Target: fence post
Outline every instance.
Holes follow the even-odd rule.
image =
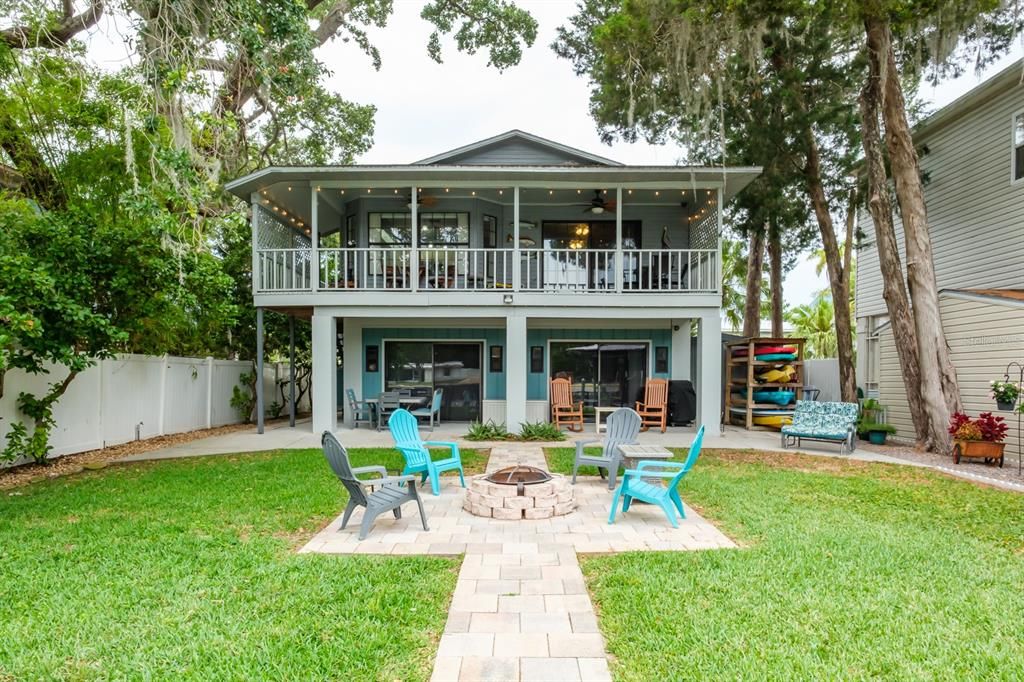
[[[159,399],[158,407],[157,436],[165,435],[165,420],[166,398],[166,380],[169,356],[166,353],[160,357]]]
[[[207,368],[206,395],[207,400],[206,403],[207,407],[206,412],[206,429],[212,428],[213,404],[213,382],[214,360],[212,356],[207,356],[206,360]]]

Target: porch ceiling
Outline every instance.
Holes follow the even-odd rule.
[[[269,167],[249,174],[227,184],[226,189],[246,201],[251,194],[281,183],[293,183],[293,190],[300,186],[308,188],[311,184],[402,188],[414,186],[435,187],[457,184],[477,183],[481,187],[543,187],[590,190],[624,186],[640,186],[685,189],[689,186],[704,187],[723,186],[724,201],[729,200],[760,174],[760,167],[717,168],[673,166],[586,167],[504,166],[484,167],[476,166],[356,166],[293,167]]]

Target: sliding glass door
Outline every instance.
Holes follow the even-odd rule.
[[[606,342],[551,342],[550,347],[551,378],[563,377],[572,380],[574,399],[583,401],[585,408],[601,407],[632,406],[635,401],[642,398],[642,392],[647,375],[649,343],[645,342],[623,341]]]
[[[462,421],[479,421],[481,414],[482,382],[482,344],[469,342],[386,341],[384,345],[385,361],[385,390],[408,390],[415,396],[420,396],[428,400],[436,388],[443,389],[441,420]]]

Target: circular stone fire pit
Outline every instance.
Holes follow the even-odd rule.
[[[529,519],[543,519],[567,514],[573,511],[576,506],[573,489],[566,478],[560,475],[553,475],[539,468],[523,465],[518,465],[496,471],[488,475],[475,476],[471,481],[462,507],[474,515],[506,520]]]

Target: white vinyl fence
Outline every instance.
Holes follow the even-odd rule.
[[[821,390],[817,400],[831,402],[840,401],[840,388],[838,359],[832,358],[807,360],[804,364],[805,374],[804,384],[810,386],[814,386]]]
[[[237,410],[230,405],[233,387],[240,384],[239,376],[250,371],[251,362],[167,356],[120,355],[112,359],[101,361],[75,378],[54,409],[56,425],[51,435],[52,456],[60,456],[151,437],[226,425],[243,421]],[[0,449],[6,442],[4,438],[12,422],[22,418],[15,404],[20,392],[42,395],[50,384],[64,379],[67,370],[55,366],[49,374],[30,375],[20,370],[7,371],[4,384],[4,396],[0,400]],[[267,405],[281,401],[274,377],[287,378],[288,365],[266,363],[264,369],[264,388]]]

